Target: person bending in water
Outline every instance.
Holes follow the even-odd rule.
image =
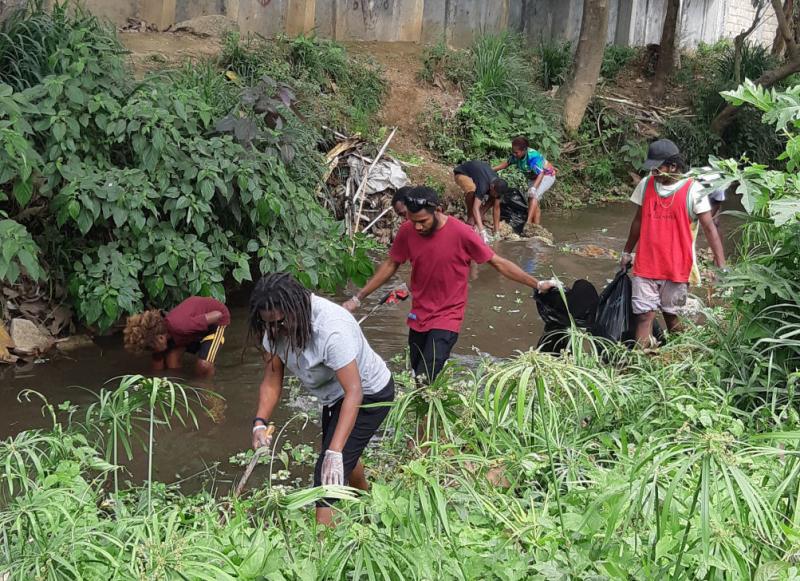
[[[376,432],[388,413],[389,406],[362,407],[367,404],[388,403],[394,400],[394,381],[386,363],[372,350],[354,317],[342,307],[310,292],[288,273],[277,273],[264,276],[256,285],[250,298],[250,331],[262,344],[265,354],[265,372],[260,387],[258,404],[252,428],[254,449],[271,444],[266,435],[266,427],[279,401],[286,369],[298,378],[303,386],[320,400],[322,407],[322,442],[314,473],[314,485],[348,485],[363,490],[369,490],[360,458],[369,441]],[[319,523],[331,524],[333,499],[326,499],[317,503],[316,518]]]
[[[445,215],[442,211],[436,191],[426,187],[418,187],[406,200],[409,221],[402,225],[391,247],[388,258],[379,266],[376,273],[361,290],[343,305],[350,312],[355,311],[364,299],[389,280],[403,263],[411,262],[411,282],[412,308],[408,316],[410,360],[414,373],[431,381],[440,373],[458,338],[467,301],[470,266],[473,261],[479,264],[488,263],[506,278],[535,289],[546,291],[553,285],[549,282],[539,282],[512,262],[499,256],[468,226],[454,217]]]
[[[230,324],[230,313],[226,306],[218,300],[207,297],[191,296],[167,313],[160,310],[150,310],[128,317],[124,331],[124,345],[128,351],[136,353],[151,351],[154,370],[175,369],[181,366],[181,357],[185,351],[197,355],[196,372],[202,376],[213,376],[216,355],[223,344],[225,328]]]
[[[525,137],[519,136],[512,141],[512,154],[507,160],[494,167],[493,171],[500,171],[512,166],[516,167],[525,174],[528,179],[528,210],[527,223],[540,224],[541,220],[541,210],[540,205],[544,194],[552,187],[555,182],[556,171],[553,165],[539,152],[529,146],[529,142]]]
[[[467,214],[467,224],[474,225],[484,242],[489,243],[490,239],[483,223],[483,216],[490,206],[492,209],[493,228],[495,236],[499,236],[499,229],[501,213],[501,201],[508,191],[508,185],[504,180],[500,179],[488,164],[479,160],[472,160],[464,163],[454,168],[454,181],[463,192]]]

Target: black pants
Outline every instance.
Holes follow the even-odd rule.
[[[433,329],[426,332],[420,332],[410,329],[408,341],[410,350],[410,361],[412,369],[417,376],[423,375],[427,376],[429,382],[433,381],[438,375],[449,358],[451,351],[458,339],[458,333],[439,329]]]
[[[342,451],[345,484],[347,484],[350,475],[356,465],[368,443],[390,411],[390,406],[377,406],[368,408],[360,407],[355,423]],[[323,406],[321,419],[322,425],[322,446],[320,455],[316,463],[314,474],[314,486],[322,486],[321,471],[326,451],[329,447],[337,426],[343,398],[329,406]],[[394,401],[394,381],[391,377],[386,386],[379,393],[363,396],[362,405]],[[317,506],[329,506],[336,500],[330,499],[325,499],[317,502]]]

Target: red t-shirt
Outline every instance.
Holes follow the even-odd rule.
[[[469,226],[453,217],[448,217],[444,225],[430,237],[423,236],[417,233],[411,221],[402,224],[392,245],[389,255],[392,261],[401,264],[409,260],[412,266],[411,279],[412,307],[407,323],[410,328],[421,333],[434,329],[446,330],[459,333],[467,301],[470,261],[482,264],[493,258],[494,253]]]
[[[213,311],[220,311],[223,315],[217,326],[226,326],[230,324],[230,313],[226,306],[221,302],[215,299],[207,297],[191,296],[179,304],[166,315],[165,321],[169,335],[175,345],[181,347],[203,339],[209,333],[209,324],[204,316]]]

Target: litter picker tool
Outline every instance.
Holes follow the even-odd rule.
[[[234,492],[234,497],[238,497],[242,492],[260,457],[265,453],[269,451],[270,446],[260,446],[255,452],[250,462],[247,466]],[[266,434],[267,438],[271,438],[275,430],[275,425],[269,425],[266,429]]]
[[[384,296],[382,298],[379,303],[375,306],[365,315],[358,320],[358,324],[360,324],[378,310],[382,306],[386,304],[395,304],[406,300],[409,296],[409,292],[406,285],[405,284],[389,292]]]

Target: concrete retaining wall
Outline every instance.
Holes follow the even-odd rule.
[[[554,40],[576,41],[579,35],[584,0],[83,0],[84,4],[99,16],[120,24],[135,16],[164,28],[175,22],[209,14],[223,14],[236,21],[243,32],[272,36],[279,34],[295,35],[305,33],[338,40],[436,42],[443,40],[453,47],[467,47],[478,34],[511,30],[522,34],[533,43]],[[687,48],[732,37],[751,24],[753,16],[752,0],[682,0],[679,40],[681,46]],[[667,0],[610,0],[608,43],[639,46],[659,42]],[[751,39],[766,45],[771,43],[775,33],[776,21],[771,9]],[[18,4],[23,0],[0,0],[0,19],[10,6]]]

